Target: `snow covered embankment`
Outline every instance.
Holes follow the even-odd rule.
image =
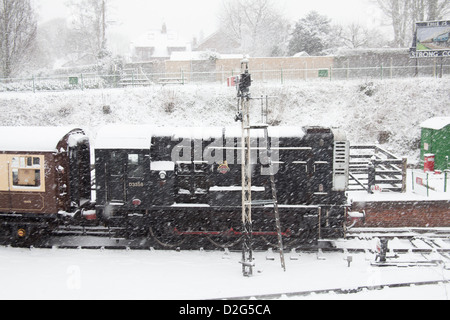
[[[279,99],[270,99],[269,122],[278,125],[315,125],[339,127],[345,130],[352,144],[370,144],[377,143],[381,132],[385,143],[383,147],[400,156],[407,156],[410,162],[417,162],[419,154],[420,129],[419,124],[429,118],[436,116],[450,116],[450,78],[438,79],[421,78],[417,79],[380,80],[370,81],[322,81],[300,82],[285,85],[263,84],[254,82],[251,91],[254,98],[266,93]],[[95,90],[56,92],[18,93],[0,93],[0,117],[2,125],[23,126],[53,126],[69,124],[78,125],[87,129],[94,136],[100,125],[114,123],[141,124],[152,124],[160,126],[216,126],[235,125],[234,116],[236,101],[236,89],[218,84],[214,85],[195,85]],[[260,119],[259,99],[253,105],[255,122]]]

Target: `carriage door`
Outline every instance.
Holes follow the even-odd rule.
[[[125,194],[126,190],[125,185],[126,184],[125,173],[126,166],[128,159],[128,154],[122,151],[113,151],[110,155],[109,167],[108,184],[107,190],[108,190],[108,201],[125,202]]]
[[[129,202],[134,200],[132,199],[138,199],[144,202],[146,195],[144,185],[144,174],[145,168],[150,168],[149,157],[144,155],[142,152],[132,152],[127,155],[127,170],[126,193],[126,200]]]

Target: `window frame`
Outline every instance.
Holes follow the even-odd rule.
[[[8,154],[6,158],[7,158],[8,176],[8,181],[9,191],[26,192],[45,192],[45,156],[40,154]],[[21,185],[16,182],[19,177],[19,172],[22,170],[34,170],[35,177],[35,181],[39,181],[39,185],[31,185],[23,184]]]

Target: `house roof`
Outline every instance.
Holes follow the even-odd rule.
[[[138,48],[154,48],[153,57],[167,57],[170,55],[169,48],[185,48],[186,51],[189,45],[187,41],[179,38],[176,32],[171,31],[165,32],[161,32],[161,30],[151,30],[137,38],[133,43],[133,47]]]

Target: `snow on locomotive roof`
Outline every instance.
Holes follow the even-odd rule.
[[[150,125],[109,125],[102,128],[98,131],[95,144],[96,149],[146,149],[150,148],[152,137],[171,137],[171,139],[176,140],[184,138],[208,140],[222,136],[223,129],[219,127],[158,127]]]
[[[57,150],[58,143],[69,133],[74,132],[74,138],[69,138],[69,145],[76,143],[80,138],[87,138],[84,134],[76,133],[82,131],[81,129],[74,127],[29,127],[25,126],[21,127],[0,127],[0,151],[29,152],[53,152]]]
[[[305,134],[304,130],[300,127],[296,126],[286,126],[274,127],[268,126],[268,133],[270,137],[274,137],[278,138],[282,137],[289,138],[302,138]],[[242,137],[242,131],[241,126],[234,126],[232,127],[225,127],[225,137]],[[254,129],[250,131],[252,137],[264,137],[264,129]]]
[[[174,140],[186,138],[208,140],[222,137],[225,132],[225,137],[241,137],[241,126],[225,127],[157,127],[150,125],[106,125],[98,131],[95,146],[96,149],[149,149],[152,137],[170,137]],[[300,127],[295,127],[269,127],[269,136],[274,137],[295,137],[302,138],[305,134],[304,130]],[[264,137],[264,130],[252,130],[251,136],[258,137]]]
[[[152,133],[154,131],[154,127],[149,125],[108,125],[103,127],[97,132],[97,136],[95,142],[95,149],[146,149],[150,148]]]

